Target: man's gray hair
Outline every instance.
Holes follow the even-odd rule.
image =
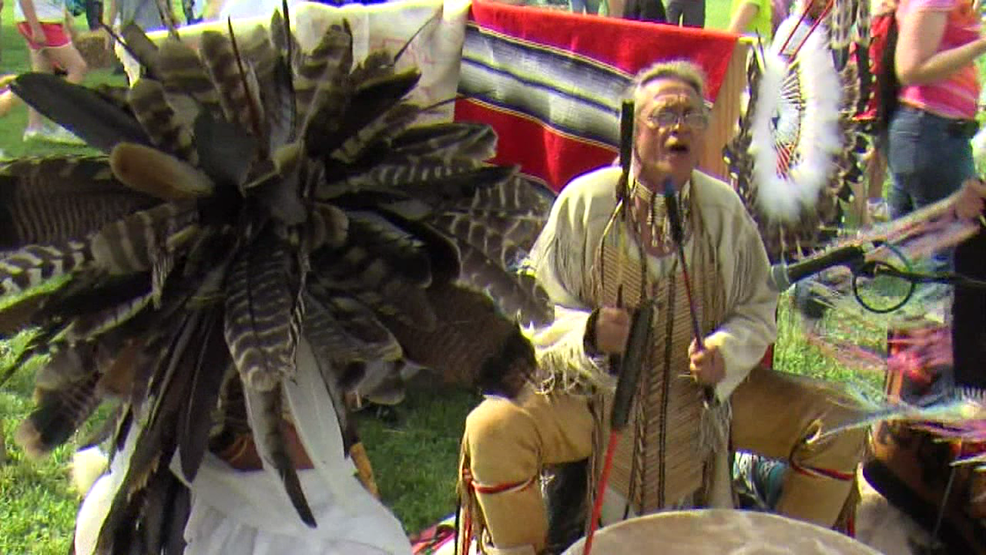
[[[702,68],[693,62],[678,59],[658,62],[638,72],[633,81],[631,96],[637,106],[641,106],[643,102],[642,94],[645,86],[658,79],[674,79],[683,82],[691,87],[704,102],[705,95],[706,77]]]

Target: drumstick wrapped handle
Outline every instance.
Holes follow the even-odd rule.
[[[693,299],[690,277],[688,271],[683,247],[684,239],[683,223],[678,210],[677,200],[672,181],[669,177],[664,184],[664,198],[672,239],[675,246],[682,270],[690,312],[692,327],[698,351],[704,351],[705,347],[698,318],[697,309]],[[711,386],[705,385],[702,389],[705,405],[713,407],[716,403],[715,392]]]
[[[621,360],[611,414],[611,430],[622,431],[627,425],[634,395],[636,391],[641,371],[644,353],[650,343],[654,310],[654,301],[647,301],[637,308],[634,312],[624,354]]]
[[[634,312],[624,354],[619,363],[618,380],[611,413],[610,437],[599,482],[590,523],[590,528],[586,538],[583,554],[589,555],[598,522],[615,451],[622,433],[629,420],[629,416],[643,364],[644,354],[650,345],[654,310],[654,301],[644,301]]]

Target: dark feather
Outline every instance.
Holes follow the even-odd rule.
[[[147,493],[146,486],[156,471],[162,470],[168,472],[168,464],[177,447],[177,419],[190,393],[190,373],[178,371],[191,366],[195,350],[184,349],[195,334],[201,319],[200,314],[192,313],[182,318],[163,334],[170,338],[169,347],[154,364],[152,390],[154,403],[146,420],[137,432],[133,450],[120,487],[120,493],[114,498],[100,531],[96,548],[97,552],[114,551],[134,541],[133,530]]]
[[[447,283],[455,280],[460,274],[462,269],[460,259],[460,254],[454,242],[449,237],[425,222],[418,221],[411,216],[403,214],[400,207],[393,204],[386,204],[377,209],[378,213],[398,227],[408,232],[423,245],[423,249],[428,257],[428,263],[431,273],[431,283]]]
[[[218,183],[238,186],[245,183],[252,163],[257,153],[257,139],[247,134],[238,126],[220,119],[211,117],[203,112],[195,121],[194,132],[199,162],[203,170]]]
[[[193,373],[187,405],[180,416],[178,440],[181,457],[181,465],[184,476],[190,482],[194,480],[208,446],[210,429],[203,421],[203,415],[209,415],[216,406],[224,378],[231,361],[221,328],[221,312],[216,308],[205,319],[203,334],[200,338],[202,346],[194,367],[187,369]]]
[[[27,73],[19,76],[11,85],[11,89],[30,106],[76,134],[92,147],[108,152],[118,143],[124,142],[150,145],[150,141],[137,121],[129,114],[103,99],[86,87],[69,83],[52,74]]]

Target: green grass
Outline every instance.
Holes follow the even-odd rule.
[[[454,489],[459,443],[466,414],[479,400],[474,394],[450,389],[412,391],[406,401],[394,409],[397,416],[395,425],[369,414],[359,417],[360,432],[369,453],[384,502],[393,509],[409,532],[414,532],[436,521],[454,509]],[[0,391],[0,421],[9,459],[7,465],[0,465],[0,555],[59,554],[67,552],[71,539],[79,496],[69,489],[67,464],[77,444],[73,442],[57,450],[51,457],[41,461],[28,461],[21,450],[12,444],[14,430],[31,409],[32,367],[21,368]],[[782,303],[781,330],[776,353],[777,368],[839,381],[852,381],[860,379],[852,372],[834,363],[816,348],[804,342],[796,316]],[[23,144],[21,135],[26,118],[26,108],[18,107],[6,118],[0,120],[0,148],[10,157],[87,151],[83,149],[38,143]],[[7,0],[0,29],[1,73],[28,71],[27,55],[23,40],[12,26],[12,0]],[[723,28],[728,21],[729,0],[710,0],[707,5],[708,27]],[[122,82],[122,78],[101,70],[88,77],[92,81]],[[0,345],[0,369],[18,347],[13,343]],[[883,339],[874,335],[871,342],[878,343]],[[872,384],[876,377],[863,378]]]

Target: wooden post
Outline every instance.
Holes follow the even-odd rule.
[[[710,126],[706,136],[706,145],[699,161],[699,168],[704,172],[728,182],[728,171],[723,155],[723,148],[734,136],[741,111],[741,99],[747,87],[747,62],[753,42],[746,38],[740,38],[737,43],[711,113]]]

